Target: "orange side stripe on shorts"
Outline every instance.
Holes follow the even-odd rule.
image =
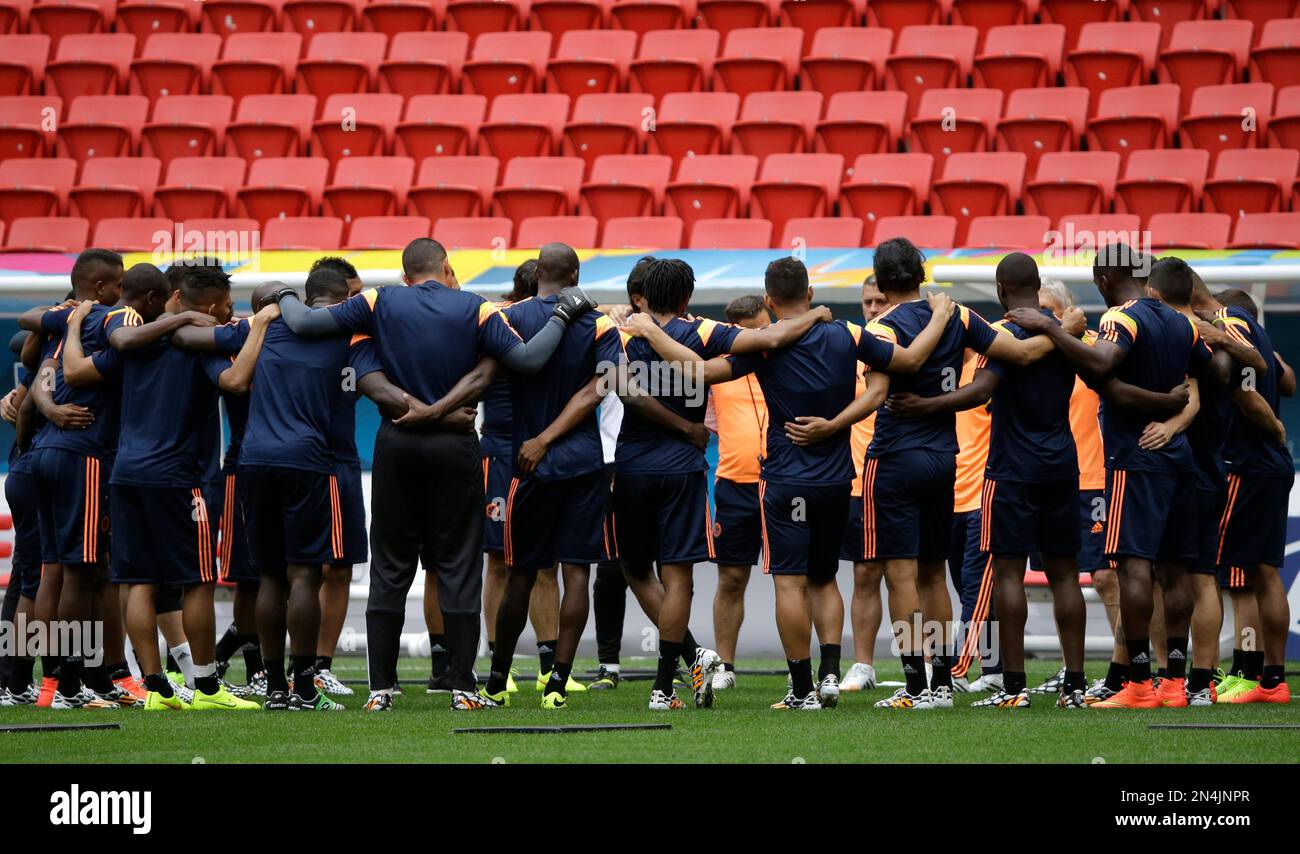
[[[518,483],[518,478],[512,478],[507,498],[504,525],[503,547],[505,561],[508,566],[513,566],[512,528],[513,503]]]
[[[980,550],[986,552],[990,550],[991,542],[992,508],[996,485],[996,481],[986,479],[982,490],[981,509],[981,523]]]
[[[1226,506],[1219,527],[1219,542],[1216,557],[1216,563],[1221,562],[1226,539],[1226,534],[1234,508],[1241,481],[1240,475],[1228,474],[1228,494]]]
[[[709,559],[714,559],[716,555],[714,546],[713,525],[711,515],[711,509],[706,498],[705,516],[706,520],[706,536],[708,553]]]
[[[1126,482],[1126,470],[1114,470],[1112,477],[1112,491],[1110,505],[1107,509],[1107,536],[1105,546],[1105,554],[1113,554],[1118,549],[1122,520]]]
[[[862,494],[864,505],[863,533],[864,541],[863,555],[865,560],[874,560],[876,551],[875,510],[874,487],[878,466],[878,459],[873,458],[866,461],[863,474],[863,487]]]
[[[765,510],[765,499],[766,485],[764,481],[760,479],[759,484],[760,526],[762,549],[762,557],[761,566],[764,574],[770,574],[770,548],[767,529]]]
[[[230,572],[233,553],[233,536],[235,489],[235,474],[227,474],[225,480],[223,512],[219,525],[218,532],[220,548],[219,557],[221,580],[228,580]]]
[[[485,456],[482,459],[483,481],[485,493],[488,488],[489,476],[489,458]]]
[[[342,531],[340,499],[337,479],[337,475],[330,475],[332,553],[335,560],[341,560],[343,556]]]

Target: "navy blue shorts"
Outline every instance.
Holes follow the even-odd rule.
[[[482,457],[485,500],[485,516],[482,551],[489,553],[504,552],[504,535],[507,507],[507,499],[513,475],[513,466],[509,454]]]
[[[221,480],[203,485],[203,490],[210,518],[215,521],[217,530],[217,550],[219,573],[219,580],[224,583],[235,583],[243,581],[257,581],[259,577],[253,565],[249,551],[244,510],[244,492],[242,480],[233,472],[228,472]]]
[[[863,472],[864,538],[863,558],[867,560],[914,558],[927,563],[940,563],[947,559],[954,500],[955,460],[954,455],[914,449],[866,458]]]
[[[1134,557],[1149,560],[1189,561],[1197,555],[1196,508],[1195,491],[1190,474],[1107,469],[1107,532],[1105,552],[1107,558]]]
[[[1105,532],[1105,497],[1104,490],[1097,489],[1079,490],[1079,533],[1080,543],[1077,560],[1080,573],[1090,573],[1111,567],[1104,554]],[[1030,554],[1029,567],[1039,572],[1043,569],[1041,554],[1034,552]]]
[[[1218,575],[1217,552],[1219,536],[1219,525],[1222,518],[1226,502],[1226,491],[1213,491],[1196,488],[1194,492],[1195,515],[1194,524],[1197,546],[1197,554],[1187,565],[1188,571],[1200,574]]]
[[[360,463],[344,463],[338,465],[330,483],[331,515],[340,520],[340,530],[331,536],[341,536],[341,558],[331,558],[330,564],[354,565],[364,563],[368,561],[368,530]]]
[[[723,478],[714,478],[714,493],[713,533],[715,558],[719,565],[752,566],[758,562],[762,544],[761,514],[758,483],[739,483]]]
[[[770,574],[807,575],[812,578],[825,579],[833,577],[838,569],[840,547],[849,516],[850,484],[818,485],[773,483],[761,481],[759,486],[761,499],[764,549],[763,572]]]
[[[842,538],[839,555],[840,559],[857,563],[863,561],[864,532],[863,509],[864,505],[861,496],[850,496],[849,515]]]
[[[981,504],[981,551],[1000,556],[1027,556],[1033,552],[1053,556],[1077,555],[1080,544],[1077,477],[1064,482],[1038,483],[985,479]]]
[[[613,481],[611,512],[610,516],[611,556],[633,565],[644,566],[655,561],[663,563],[690,563],[713,559],[712,522],[708,499],[706,476],[703,471],[663,475],[617,474]]]
[[[109,524],[107,470],[100,459],[59,448],[44,448],[32,451],[32,470],[38,502],[42,562],[53,564],[95,564],[107,553]]]
[[[269,466],[240,466],[238,477],[246,481],[245,514],[249,546],[253,561],[262,576],[283,577],[288,564],[317,566],[343,559],[342,521],[332,500],[331,476],[320,472]]]
[[[110,488],[111,515],[119,529],[111,540],[111,578],[114,583],[167,585],[185,587],[216,581],[216,520],[210,518],[200,487],[160,487],[113,484]]]
[[[1284,562],[1289,496],[1295,475],[1281,477],[1252,474],[1229,473],[1225,507],[1220,524],[1216,563],[1226,568],[1230,576],[1233,569],[1244,571],[1246,578],[1262,564],[1281,568]]]
[[[603,469],[578,476],[559,480],[541,480],[534,477],[512,479],[508,494],[504,538],[504,554],[507,565],[516,570],[532,572],[553,567],[558,563],[591,564],[607,559],[605,523],[610,501],[609,474]]]
[[[39,501],[33,476],[27,472],[11,471],[5,479],[5,495],[13,523],[14,543],[11,565],[11,584],[17,584],[22,597],[34,599],[41,579],[42,556],[38,505]]]

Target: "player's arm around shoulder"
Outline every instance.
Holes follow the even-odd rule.
[[[925,364],[940,342],[947,326],[958,307],[948,295],[940,292],[931,292],[926,296],[932,313],[927,324],[908,346],[902,348],[894,341],[893,354],[887,369],[892,373],[908,374],[917,372]]]
[[[249,391],[268,328],[273,321],[281,316],[279,304],[271,303],[262,308],[250,319],[248,335],[230,367],[220,374],[218,384],[221,390],[228,393],[245,394]]]
[[[102,381],[103,377],[90,356],[84,353],[81,341],[83,322],[93,306],[92,302],[87,300],[79,304],[68,317],[66,335],[63,351],[63,371],[64,381],[70,386],[75,387],[91,385]]]
[[[767,352],[788,347],[802,339],[812,327],[818,323],[833,321],[833,316],[829,308],[823,305],[812,308],[796,317],[779,320],[762,329],[741,328],[731,342],[729,352],[734,355],[740,355]]]

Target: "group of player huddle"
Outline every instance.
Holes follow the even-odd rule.
[[[517,642],[531,614],[539,641],[541,707],[558,710],[581,685],[571,669],[590,611],[591,566],[595,565],[601,666],[592,689],[617,686],[622,604],[627,586],[658,631],[659,657],[649,709],[685,709],[674,684],[685,681],[699,709],[735,682],[734,661],[745,587],[754,564],[774,577],[777,624],[791,683],[774,710],[834,707],[842,691],[872,688],[882,578],[906,684],[876,706],[893,709],[951,708],[955,690],[991,690],[976,706],[1027,707],[1025,565],[1042,566],[1052,591],[1065,667],[1040,690],[1064,708],[1120,708],[1290,701],[1282,670],[1289,611],[1280,576],[1292,466],[1277,405],[1296,383],[1240,290],[1213,296],[1183,260],[1145,258],[1121,243],[1099,248],[1093,279],[1109,308],[1094,334],[1062,285],[1042,285],[1034,260],[1016,252],[997,265],[998,296],[1008,315],[992,324],[940,293],[922,297],[923,255],[903,238],[881,244],[863,291],[864,326],[837,320],[813,303],[806,267],[793,257],[770,263],[762,296],[735,300],[724,324],[689,314],[695,274],[681,259],[640,258],[628,277],[629,305],[600,310],[580,291],[578,254],[553,243],[516,271],[514,291],[497,303],[461,290],[444,247],[422,238],[403,251],[403,284],[366,289],[345,260],[320,259],[307,277],[304,296],[278,282],[254,290],[251,318],[234,320],[229,278],[213,260],[130,268],[107,250],[86,250],[73,267],[71,300],[20,317],[23,379],[2,406],[18,433],[5,486],[16,535],[11,612],[35,623],[103,621],[102,647],[43,652],[39,690],[31,656],[8,660],[0,703],[72,708],[256,709],[341,710],[328,694],[352,693],[331,671],[354,564],[370,561],[367,711],[392,709],[405,599],[417,562],[426,568],[425,610],[434,662],[429,691],[448,691],[455,711],[510,705]],[[1116,649],[1106,679],[1085,683],[1082,571],[1090,571],[1115,629]],[[699,646],[688,628],[694,564],[717,561],[716,651]],[[355,440],[356,395],[371,397],[384,419],[376,443],[368,533]],[[854,663],[840,684],[845,605],[834,577],[842,559],[854,562]],[[1218,671],[1222,584],[1232,597],[1239,640],[1230,672]],[[996,616],[1000,666],[969,683],[980,630]],[[212,596],[217,580],[235,585],[234,623],[218,641]],[[484,686],[472,672],[484,612],[492,664]],[[613,574],[618,617],[602,626],[601,581]],[[719,457],[710,507],[706,457],[710,427],[717,432]],[[966,636],[955,632],[946,565],[960,592]],[[224,668],[242,650],[249,684],[227,684]],[[1165,663],[1153,681],[1151,639]]]

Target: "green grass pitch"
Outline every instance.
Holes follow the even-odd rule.
[[[769,763],[1000,762],[1122,763],[1127,762],[1300,762],[1300,730],[1223,731],[1146,729],[1149,723],[1186,722],[1300,724],[1300,700],[1289,706],[1227,706],[1204,709],[1115,712],[1055,710],[1051,698],[1034,696],[1034,707],[1023,711],[970,709],[968,704],[980,695],[959,695],[955,710],[900,713],[870,708],[887,690],[844,695],[838,708],[817,713],[774,712],[767,707],[785,693],[784,676],[742,676],[736,690],[719,693],[713,710],[653,714],[646,709],[650,682],[625,680],[615,691],[572,694],[570,708],[557,712],[542,711],[531,683],[522,684],[509,709],[477,714],[451,713],[446,695],[426,695],[422,684],[407,684],[392,713],[370,714],[360,711],[365,691],[359,684],[346,712],[330,715],[241,713],[146,714],[132,710],[57,713],[31,708],[0,708],[0,724],[118,721],[118,731],[0,733],[0,762],[305,763],[463,762],[468,763],[606,762],[765,762]],[[452,734],[459,726],[670,722],[672,730],[563,734]],[[335,672],[343,679],[364,678],[364,662],[352,658],[336,660]],[[403,680],[428,676],[426,663],[403,659]],[[1046,679],[1055,664],[1031,664],[1030,684]],[[882,679],[900,678],[895,661],[882,661]],[[772,669],[780,662],[747,661],[741,667]],[[649,668],[651,661],[624,661],[625,668]],[[1104,664],[1094,661],[1089,670],[1099,676]],[[534,659],[523,659],[524,669],[535,667]],[[578,662],[583,673],[592,662]],[[241,666],[230,675],[242,678]]]

